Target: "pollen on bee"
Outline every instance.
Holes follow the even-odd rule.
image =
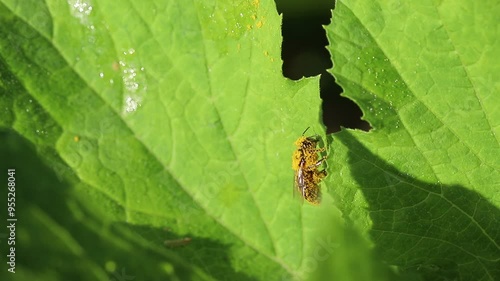
[[[327,149],[317,147],[320,140],[320,136],[311,136],[307,137],[303,135],[310,129],[308,127],[299,138],[295,142],[296,149],[293,154],[292,159],[292,168],[295,172],[294,181],[294,189],[301,194],[302,197],[307,201],[313,204],[319,204],[321,201],[321,191],[319,185],[321,181],[327,174],[325,170],[319,170],[319,168],[326,158],[326,156],[319,158],[319,153],[323,152]]]

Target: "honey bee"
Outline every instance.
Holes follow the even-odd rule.
[[[321,200],[321,193],[319,185],[321,181],[327,174],[325,170],[318,170],[318,167],[326,160],[326,156],[319,158],[318,153],[324,152],[326,148],[316,148],[320,140],[319,136],[313,136],[305,137],[304,135],[309,128],[307,128],[295,142],[296,149],[293,154],[292,159],[292,168],[295,172],[294,181],[294,192],[297,191],[301,194],[302,198],[313,204],[319,204]]]

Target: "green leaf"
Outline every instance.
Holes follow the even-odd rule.
[[[495,15],[500,14],[500,7],[496,1],[473,2],[469,1],[337,1],[331,25],[326,27],[334,66],[332,72],[344,90],[344,95],[355,101],[363,110],[365,119],[372,124],[373,130],[368,133],[346,130],[336,135],[335,156],[330,173],[342,176],[329,178],[338,188],[334,192],[347,221],[351,221],[361,231],[366,233],[385,262],[398,266],[405,272],[419,274],[424,280],[500,280],[500,199],[497,192],[500,185],[500,148],[498,138],[500,131],[500,85],[497,78],[500,68],[493,58],[500,56],[498,21]]]
[[[0,7],[0,31],[1,138],[2,179],[7,168],[16,170],[17,201],[16,274],[7,277],[15,280],[86,280],[289,280],[308,275],[318,259],[311,255],[318,247],[316,229],[326,221],[342,230],[339,212],[299,203],[292,198],[293,172],[290,166],[294,141],[307,126],[312,133],[321,134],[318,78],[290,81],[282,77],[280,55],[280,19],[272,1],[213,2],[159,1],[124,2],[108,1],[29,1],[1,0]],[[8,250],[2,242],[2,254]]]
[[[398,6],[382,7],[375,3],[358,4],[361,11],[339,2],[330,36],[337,77],[350,97],[360,104],[375,130],[369,133],[346,131],[329,138],[328,176],[325,180],[323,205],[317,207],[292,199],[293,173],[290,166],[294,140],[310,125],[310,132],[322,135],[318,78],[292,82],[281,76],[280,45],[280,20],[272,1],[145,1],[137,2],[89,1],[27,1],[1,0],[0,9],[0,53],[0,172],[7,183],[6,169],[16,169],[16,274],[0,271],[1,279],[28,280],[287,280],[309,278],[319,280],[387,280],[396,278],[380,261],[401,267],[404,280],[438,279],[491,280],[498,276],[498,198],[494,198],[498,182],[498,96],[494,76],[498,68],[486,59],[498,54],[494,29],[463,29],[461,18],[443,3],[439,8],[449,30],[419,24],[434,18],[419,19],[433,10],[401,6],[398,17],[386,15]],[[472,9],[484,23],[495,22],[490,7],[483,6]],[[407,38],[412,41],[396,47],[391,38]],[[0,253],[10,252],[6,243],[0,243]],[[7,195],[2,191],[2,206],[7,206]],[[0,232],[1,242],[11,233]],[[375,244],[377,253],[370,252],[370,244]],[[456,78],[452,70],[468,79]],[[417,34],[431,36],[422,41]]]

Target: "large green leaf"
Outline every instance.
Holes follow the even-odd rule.
[[[500,85],[497,80],[500,66],[495,60],[500,56],[500,33],[497,16],[500,12],[498,2],[491,1],[338,1],[333,16],[332,24],[326,28],[331,43],[329,47],[334,64],[332,72],[344,90],[344,94],[354,100],[364,110],[364,116],[375,128],[369,133],[346,130],[337,134],[333,173],[342,175],[331,179],[339,188],[335,190],[346,219],[368,234],[383,259],[388,263],[417,274],[428,280],[500,280],[500,201],[498,190],[500,186],[500,148],[498,138],[500,131]]]
[[[8,168],[15,168],[17,181],[17,273],[7,276],[11,280],[71,280],[291,280],[308,274],[340,244],[342,236],[330,232],[328,240],[318,238],[318,227],[327,222],[339,233],[343,232],[337,210],[302,204],[292,198],[293,176],[291,161],[294,141],[307,126],[313,134],[322,132],[317,78],[293,82],[282,77],[280,54],[280,20],[272,1],[80,1],[26,1],[4,0],[0,3],[1,146],[2,176]]]
[[[306,127],[311,126],[310,132],[321,134],[317,78],[294,82],[282,78],[280,55],[280,19],[271,1],[129,1],[26,1],[2,0],[0,4],[0,150],[2,178],[8,168],[16,168],[16,191],[16,275],[1,270],[2,280],[284,280],[299,279],[313,273],[318,280],[386,280],[390,275],[385,267],[374,261],[366,244],[374,243],[384,262],[400,266],[409,273],[406,278],[490,280],[498,276],[498,201],[494,192],[498,184],[498,110],[498,97],[493,78],[498,69],[485,59],[498,53],[494,28],[478,34],[463,28],[464,21],[442,3],[441,21],[459,25],[446,32],[420,24],[435,4],[414,7],[380,6],[375,3],[339,4],[330,33],[335,74],[350,97],[360,104],[375,130],[369,133],[345,131],[328,140],[330,151],[324,201],[320,208],[292,200],[291,155],[294,141]],[[486,17],[489,6],[472,9],[485,22],[494,22],[494,16]],[[462,53],[465,47],[482,54],[483,64]],[[473,37],[477,45],[458,44]],[[399,38],[408,38],[424,45],[405,43]],[[461,68],[466,80],[453,77]],[[9,250],[2,242],[0,252]],[[430,35],[423,41],[417,35]],[[424,73],[416,66],[426,65]]]

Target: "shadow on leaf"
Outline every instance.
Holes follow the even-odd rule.
[[[500,252],[498,244],[500,235],[500,211],[481,195],[474,191],[459,185],[447,185],[423,182],[403,173],[371,152],[348,131],[345,130],[334,136],[348,148],[349,163],[352,176],[359,186],[369,206],[367,210],[373,224],[369,234],[376,246],[376,252],[389,264],[396,265],[407,272],[416,272],[426,280],[500,280]]]
[[[195,280],[206,279],[209,274],[220,280],[250,280],[250,278],[233,270],[227,256],[228,246],[201,238],[192,237],[192,243],[183,247],[168,248],[162,244],[164,240],[179,239],[161,229],[112,222],[107,218],[98,215],[77,197],[74,186],[79,180],[73,175],[66,175],[63,181],[57,176],[61,174],[54,172],[54,167],[41,160],[31,143],[12,131],[0,131],[0,157],[9,161],[2,161],[0,165],[1,171],[14,168],[16,172],[16,218],[18,219],[16,229],[16,272],[21,272],[17,280],[26,280],[27,276],[36,276],[36,280],[92,280],[115,281],[150,280]],[[2,189],[1,199],[4,207],[7,203],[6,189]],[[7,243],[0,243],[0,252],[7,253]],[[0,232],[0,242],[4,242],[5,233]],[[218,260],[217,267],[210,262]],[[6,181],[7,176],[5,172],[2,178]],[[4,211],[1,219],[6,220]]]

